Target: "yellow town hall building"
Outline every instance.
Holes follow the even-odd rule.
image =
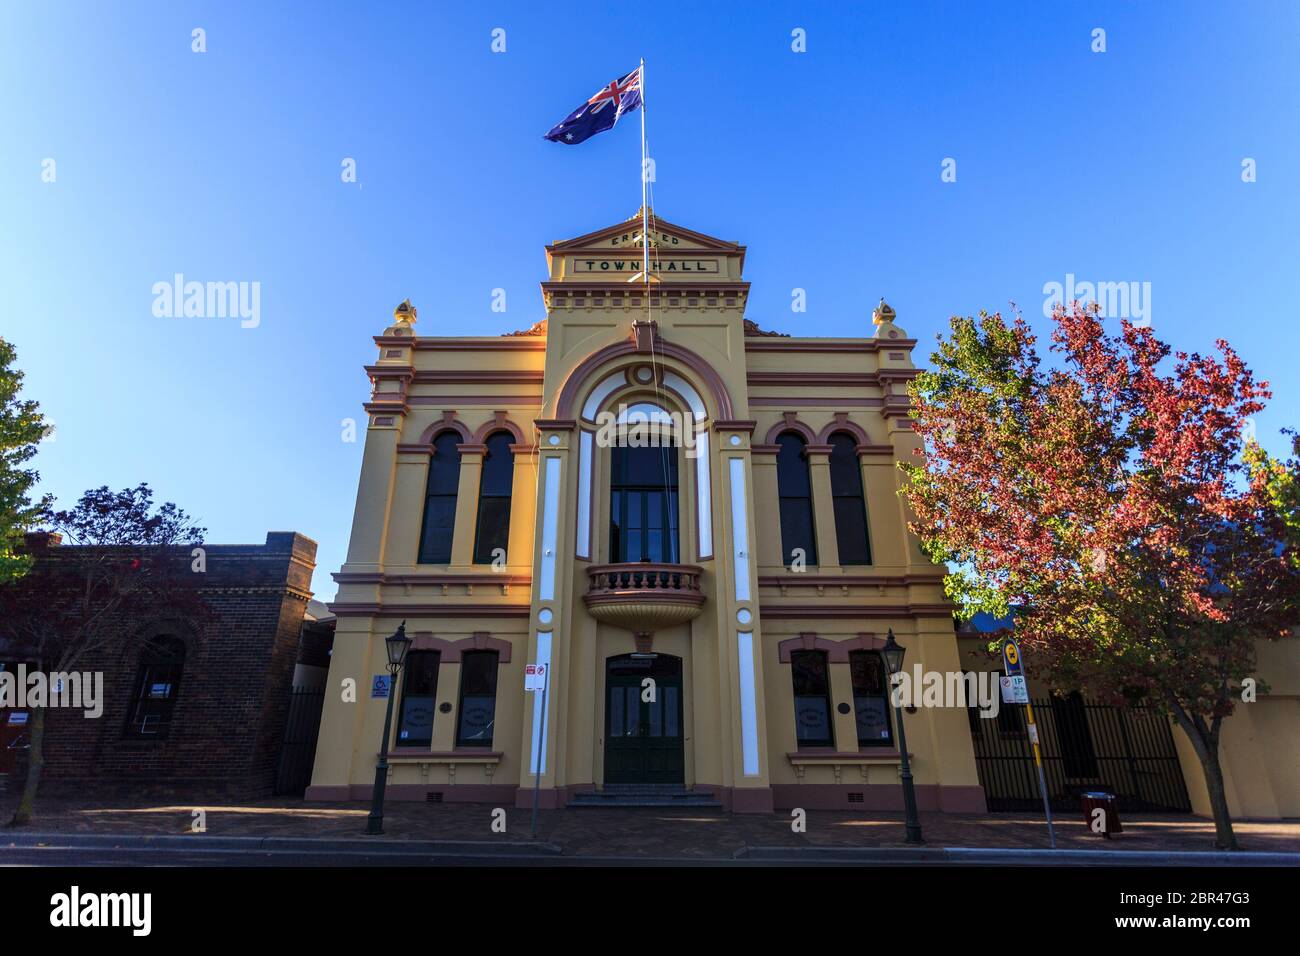
[[[896,463],[917,449],[906,393],[914,345],[883,301],[861,338],[790,337],[746,321],[745,247],[651,218],[651,283],[642,280],[641,216],[629,221],[547,247],[546,319],[529,330],[488,337],[420,336],[408,302],[376,342],[363,464],[347,559],[339,574],[330,688],[355,680],[355,699],[327,693],[309,799],[358,799],[370,796],[387,701],[385,640],[403,620],[413,643],[396,685],[388,789],[390,798],[528,805],[539,766],[542,807],[654,794],[751,813],[786,808],[901,809],[897,736],[879,649],[891,628],[913,664],[944,673],[962,667],[942,570],[926,560],[909,534]],[[964,708],[923,707],[905,716],[920,809],[984,810]],[[525,667],[547,668],[547,694],[525,693]]]

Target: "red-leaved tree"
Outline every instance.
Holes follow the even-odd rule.
[[[1300,576],[1287,530],[1263,470],[1247,468],[1242,428],[1271,395],[1224,340],[1217,341],[1217,356],[1173,352],[1149,330],[1122,320],[1117,336],[1108,334],[1095,309],[1075,304],[1054,314],[1050,367],[1041,360],[1027,324],[1018,315],[1009,325],[998,315],[951,319],[951,335],[940,338],[931,368],[913,381],[914,419],[926,451],[908,471],[907,497],[915,514],[913,529],[931,558],[951,565],[947,588],[963,614],[1015,612],[1018,638],[1060,689],[1079,689],[1114,703],[1142,703],[1166,711],[1186,734],[1204,770],[1219,848],[1236,848],[1219,760],[1221,725],[1243,701],[1243,684],[1261,689],[1255,669],[1256,641],[1289,636],[1296,621]]]
[[[205,529],[196,525],[185,511],[169,501],[155,507],[152,489],[145,484],[115,492],[105,486],[85,492],[72,509],[49,514],[48,525],[64,539],[63,545],[41,548],[28,575],[0,587],[0,634],[22,658],[47,674],[68,672],[101,662],[106,654],[134,652],[140,642],[139,624],[165,613],[201,623],[210,613],[200,594],[201,574],[192,573],[191,548],[202,544]],[[46,707],[32,707],[27,771],[22,794],[11,825],[30,823],[44,763]]]

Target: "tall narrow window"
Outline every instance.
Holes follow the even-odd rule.
[[[185,645],[178,638],[164,636],[151,639],[142,653],[126,729],[127,736],[147,738],[163,738],[168,734],[177,697],[185,656]]]
[[[444,431],[435,438],[429,467],[418,563],[439,564],[450,564],[460,470],[459,435],[452,431]]]
[[[837,432],[830,436],[831,451],[829,465],[839,560],[840,565],[869,565],[871,561],[861,468],[857,455],[857,441],[853,435],[843,432]]]
[[[821,651],[796,651],[791,654],[792,673],[795,711],[796,739],[799,747],[834,747],[834,738],[831,711],[830,688],[827,655]]]
[[[875,651],[852,651],[849,656],[859,747],[880,746],[892,746],[892,730],[889,717],[889,686],[883,661]]]
[[[801,557],[807,565],[817,565],[817,557],[814,531],[810,476],[804,440],[795,432],[787,432],[778,436],[777,474],[783,558],[783,563],[790,567]]]
[[[509,432],[497,432],[488,437],[481,476],[474,555],[474,564],[492,564],[498,555],[505,560],[508,543],[514,463],[511,448],[513,437]]]
[[[397,731],[396,746],[403,747],[422,746],[428,748],[431,744],[440,657],[439,651],[409,651],[406,658],[400,713]]]
[[[494,651],[473,651],[462,655],[459,715],[456,746],[491,748],[493,740],[495,704],[498,664],[498,654]]]
[[[638,447],[616,446],[611,449],[610,561],[619,562],[649,562],[677,564],[679,551],[678,528],[678,468],[676,447]]]

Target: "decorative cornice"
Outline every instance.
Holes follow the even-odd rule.
[[[541,430],[552,431],[573,431],[577,426],[577,422],[573,419],[537,419],[533,422],[537,428]]]
[[[358,584],[436,586],[445,585],[494,586],[498,585],[521,586],[531,586],[531,576],[488,571],[468,574],[461,573],[451,574],[433,571],[426,574],[395,574],[380,572],[340,572],[332,573],[333,580],[339,584]]]
[[[752,434],[758,423],[754,420],[719,420],[714,422],[714,426],[717,431],[743,431]]]
[[[825,603],[810,605],[780,604],[760,604],[760,615],[767,620],[833,619],[850,620],[872,618],[939,617],[952,618],[953,606],[945,604],[863,605],[841,605]]]
[[[544,380],[544,372],[540,370],[414,370],[414,384],[530,384],[541,385]]]
[[[373,341],[379,346],[410,346],[419,351],[544,351],[546,347],[545,337],[494,337],[490,338],[468,337],[459,338],[375,336]]]
[[[424,617],[453,618],[485,617],[511,618],[528,617],[530,609],[528,604],[473,604],[439,603],[417,604],[413,603],[385,605],[374,603],[348,602],[327,604],[328,609],[338,617],[420,618]]]
[[[912,348],[918,343],[916,339],[877,340],[859,339],[847,340],[804,338],[795,338],[775,340],[768,338],[748,338],[744,344],[746,351],[813,352],[876,352],[889,349]]]

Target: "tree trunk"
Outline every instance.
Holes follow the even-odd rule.
[[[30,729],[30,744],[28,764],[23,792],[16,810],[10,822],[9,826],[21,826],[30,822],[32,815],[34,803],[44,763],[43,750],[45,718],[45,707],[39,707],[32,710]]]
[[[1182,713],[1175,713],[1176,720],[1187,735],[1200,761],[1205,779],[1215,827],[1216,848],[1223,850],[1235,850],[1239,849],[1233,829],[1227,801],[1222,772],[1219,760],[1217,735],[1207,735]]]

